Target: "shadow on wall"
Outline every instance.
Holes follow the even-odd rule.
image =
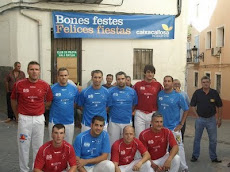
[[[6,113],[7,109],[6,102],[6,96],[5,81],[5,77],[12,69],[13,71],[13,68],[8,66],[0,66],[0,79],[1,77],[0,84],[0,111]]]

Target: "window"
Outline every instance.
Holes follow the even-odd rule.
[[[219,94],[220,94],[221,90],[221,74],[216,74],[216,89]]]
[[[223,47],[224,45],[224,27],[219,27],[221,28],[217,28],[217,47]]]
[[[194,86],[197,87],[198,87],[198,72],[193,73],[195,74],[194,79]]]
[[[207,31],[206,40],[206,49],[210,49],[211,47],[211,31],[209,31],[208,33]]]
[[[134,49],[134,53],[133,68],[133,79],[144,79],[144,77],[143,73],[145,65],[149,64],[153,64],[153,49]]]

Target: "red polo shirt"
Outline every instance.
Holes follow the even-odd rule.
[[[157,111],[157,97],[159,92],[163,89],[162,85],[158,82],[153,81],[149,83],[145,81],[140,81],[135,84],[133,88],[134,88],[138,96],[138,103],[136,107],[136,109],[146,113],[150,113],[154,111]]]
[[[53,97],[51,89],[49,85],[49,84],[42,80],[38,80],[38,81],[34,83],[29,81],[28,78],[26,78],[15,83],[11,96],[11,99],[16,99],[18,103],[18,113],[25,115],[33,116],[37,116],[45,113],[45,102],[49,102],[52,101]]]

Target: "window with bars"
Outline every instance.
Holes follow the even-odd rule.
[[[194,86],[197,87],[198,87],[198,72],[195,72],[194,75]]]
[[[135,48],[134,51],[133,68],[133,79],[139,79],[137,80],[142,79],[140,80],[144,79],[144,77],[143,73],[145,65],[149,64],[153,64],[153,49],[139,49]]]
[[[216,74],[216,89],[219,94],[221,93],[221,75],[220,74]]]

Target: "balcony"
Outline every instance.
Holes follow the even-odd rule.
[[[192,49],[188,49],[190,50],[187,50],[187,63],[190,64],[199,64],[200,62],[200,61],[199,57],[195,56],[197,57],[193,56],[192,55]]]

